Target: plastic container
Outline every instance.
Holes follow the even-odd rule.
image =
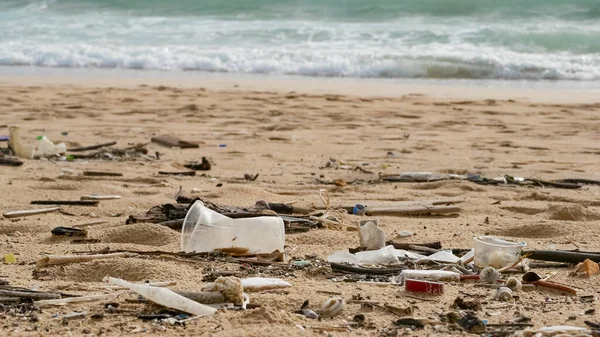
[[[184,252],[208,252],[220,249],[237,249],[253,254],[271,253],[275,251],[283,252],[285,240],[285,227],[282,219],[278,217],[259,217],[239,219],[233,219],[220,214],[205,207],[201,201],[197,201],[189,210],[184,220],[181,245]]]
[[[56,144],[56,145],[44,136],[40,136],[42,137],[38,137],[39,141],[35,150],[35,156],[40,157],[48,157],[60,155],[66,153],[66,146],[64,143]]]
[[[474,237],[475,245],[475,250],[474,263],[477,268],[483,268],[490,266],[498,269],[509,266],[518,260],[521,254],[522,248],[527,244],[509,241],[490,236]]]
[[[379,229],[376,223],[372,221],[367,221],[369,222],[359,224],[359,230],[360,246],[365,248],[368,250],[375,250],[383,248],[385,245],[385,233]]]

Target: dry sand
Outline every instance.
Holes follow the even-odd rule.
[[[0,264],[0,274],[14,285],[82,294],[102,290],[101,278],[108,275],[134,281],[177,281],[179,289],[193,290],[201,287],[204,274],[212,269],[240,270],[237,264],[186,263],[137,257],[37,269],[34,262],[44,254],[58,254],[107,248],[116,249],[179,251],[179,233],[156,225],[125,225],[126,217],[172,201],[180,186],[189,193],[193,187],[204,191],[200,194],[222,204],[249,206],[262,199],[274,202],[320,203],[318,189],[327,188],[334,203],[362,201],[366,203],[458,197],[466,199],[459,217],[380,217],[389,239],[399,230],[410,230],[417,235],[404,241],[441,241],[444,247],[471,248],[474,235],[491,234],[528,243],[529,248],[599,250],[600,186],[571,190],[482,186],[467,182],[451,181],[415,184],[362,184],[337,187],[316,181],[375,179],[377,175],[411,171],[430,171],[446,173],[479,172],[487,176],[510,175],[548,179],[571,178],[600,179],[597,169],[599,155],[600,103],[592,103],[592,94],[553,95],[553,91],[541,91],[529,98],[515,92],[514,98],[483,93],[474,87],[451,98],[417,93],[389,97],[329,95],[299,90],[247,91],[245,87],[225,90],[162,86],[107,86],[26,83],[4,79],[0,91],[0,134],[9,134],[6,125],[18,125],[29,140],[41,134],[56,142],[65,141],[69,147],[116,140],[120,146],[149,141],[153,135],[169,134],[201,143],[200,149],[175,150],[149,144],[150,153],[160,152],[160,161],[119,161],[54,162],[29,160],[20,168],[0,167],[1,212],[32,208],[28,203],[35,199],[75,199],[91,193],[122,195],[122,200],[103,201],[98,207],[64,207],[74,217],[58,213],[15,219],[0,219],[0,253],[16,253],[18,265]],[[64,324],[54,314],[63,315],[72,311],[103,312],[103,302],[43,309],[37,321],[0,314],[1,335],[163,335],[262,336],[307,335],[296,326],[332,326],[363,312],[374,330],[356,329],[351,333],[332,332],[331,335],[377,336],[398,317],[380,310],[366,311],[356,304],[348,305],[342,315],[331,320],[311,321],[294,313],[307,298],[316,309],[329,296],[318,291],[336,291],[348,300],[354,295],[400,306],[414,306],[414,317],[437,318],[459,296],[481,299],[485,308],[478,315],[492,323],[501,323],[525,314],[537,327],[560,324],[583,326],[583,320],[600,321],[600,314],[582,314],[588,309],[599,309],[597,303],[580,303],[579,298],[546,291],[521,293],[513,306],[495,309],[489,290],[468,284],[446,285],[446,294],[431,301],[409,299],[401,288],[335,282],[300,270],[281,276],[294,285],[287,294],[251,294],[252,302],[263,305],[261,309],[222,313],[188,323],[185,328],[140,321],[133,316],[107,315],[103,320],[81,319]],[[318,230],[285,237],[294,257],[315,253],[323,260],[335,250],[358,246],[357,232]],[[99,239],[102,243],[81,245],[51,237],[50,230],[56,226],[69,226],[100,219],[108,223],[89,227],[89,237]],[[177,170],[185,160],[197,160],[205,155],[215,164],[207,177],[166,177],[157,175],[158,170]],[[589,279],[569,277],[567,269],[537,270],[541,272],[557,272],[553,279],[577,287],[582,295],[598,295],[600,277]],[[84,170],[108,170],[123,173],[128,180],[65,180],[60,174],[77,175]],[[331,157],[366,168],[375,174],[333,168],[320,169]],[[412,335],[449,335],[443,328],[436,333],[431,326]],[[256,182],[241,182],[244,173],[260,174]],[[124,303],[125,296],[117,300],[126,308],[142,310],[144,306]],[[159,181],[151,184],[134,179],[150,177]]]

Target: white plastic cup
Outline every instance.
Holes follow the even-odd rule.
[[[474,259],[474,263],[477,268],[484,268],[490,266],[496,268],[502,268],[511,265],[519,259],[522,249],[527,244],[504,240],[493,236],[481,236],[474,238],[475,244],[474,248],[475,252]]]
[[[283,252],[285,240],[285,227],[282,219],[278,217],[271,217],[267,216],[239,219],[232,219],[207,208],[201,201],[197,201],[189,210],[184,220],[181,245],[184,252],[209,252],[219,249],[234,249],[246,250],[250,254],[264,254],[276,251]]]

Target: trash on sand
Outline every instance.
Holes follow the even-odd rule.
[[[155,160],[155,158],[148,155],[148,151],[146,147],[147,144],[137,144],[132,146],[124,148],[120,148],[106,147],[94,152],[78,154],[70,154],[69,157],[73,159],[86,159],[109,160],[119,160],[123,161],[130,160],[134,160],[140,158],[148,160]]]
[[[450,179],[454,177],[462,177],[457,175],[443,174],[434,173],[430,172],[403,172],[399,174],[382,176],[381,180],[393,182],[430,182]]]
[[[37,209],[29,210],[13,211],[5,213],[2,215],[6,218],[13,218],[29,216],[42,214],[54,212],[60,210],[60,207],[53,207],[51,208]]]
[[[82,255],[47,255],[37,261],[36,264],[39,267],[50,265],[58,265],[76,263],[86,262],[94,260],[102,259],[106,259],[126,257],[130,254],[126,253],[111,253],[109,254],[104,254]]]
[[[23,144],[19,134],[20,130],[18,127],[12,126],[9,129],[9,145],[15,155],[21,158],[32,159],[34,156],[35,151],[33,146],[29,145],[25,145]]]
[[[345,305],[345,301],[341,298],[330,298],[324,302],[320,311],[320,315],[321,317],[330,318],[334,317],[340,314],[343,310]]]
[[[406,279],[404,282],[406,291],[422,293],[430,294],[439,295],[443,294],[444,290],[444,284],[442,283],[429,281],[417,280]]]
[[[352,214],[356,215],[361,216],[365,215],[366,209],[364,205],[360,204],[356,204],[353,208]]]
[[[269,217],[265,216],[249,218],[233,219],[218,213],[208,208],[200,201],[196,201],[188,211],[184,221],[181,237],[181,244],[183,252],[208,252],[221,249],[232,249],[242,250],[250,254],[271,253],[276,251],[283,252],[285,240],[285,228],[283,220],[278,217]]]
[[[599,264],[588,259],[585,260],[585,261],[577,265],[576,270],[571,273],[574,276],[581,276],[590,277],[596,275],[600,273],[600,268]]]
[[[84,237],[88,234],[86,230],[82,229],[73,228],[58,226],[60,227],[56,227],[51,231],[52,235],[59,236],[79,236]]]
[[[457,321],[458,325],[462,327],[465,331],[473,333],[482,333],[486,331],[486,327],[484,323],[479,318],[474,315],[470,313],[467,313],[466,315],[462,317]]]
[[[460,281],[461,274],[456,272],[441,270],[403,270],[400,275],[404,280],[426,280],[435,281],[456,282]]]
[[[34,153],[34,157],[49,157],[58,156],[66,153],[66,147],[65,143],[55,144],[48,139],[44,136],[40,136],[38,139],[38,143],[35,149]]]
[[[377,250],[383,248],[385,245],[385,233],[378,228],[378,221],[359,221],[359,232],[360,246],[369,250]]]
[[[97,206],[99,202],[100,201],[86,200],[34,200],[36,201],[31,201],[30,204],[35,205],[62,205],[83,206]]]
[[[179,148],[183,149],[192,148],[199,148],[199,144],[194,143],[187,141],[181,140],[172,136],[166,135],[162,135],[160,136],[156,136],[151,138],[151,142],[159,144],[166,147],[173,148]]]
[[[512,290],[507,287],[500,287],[495,291],[494,295],[494,299],[501,301],[509,301],[513,299]]]
[[[456,256],[449,250],[442,250],[427,256],[423,257],[417,260],[418,263],[426,262],[431,261],[435,262],[444,263],[454,264],[459,262],[460,258]]]
[[[592,330],[583,327],[565,326],[549,326],[541,328],[528,330],[524,331],[523,335],[527,337],[531,337],[536,336],[536,337],[549,336],[592,336]]]
[[[13,264],[17,262],[16,259],[15,255],[12,253],[7,253],[5,254],[4,255],[4,263],[9,264]]]
[[[190,170],[201,171],[206,171],[211,170],[211,164],[207,158],[203,156],[200,163],[196,162],[189,162],[184,165],[184,167],[190,169]]]
[[[521,255],[522,248],[525,246],[525,243],[518,243],[501,239],[491,236],[474,237],[475,245],[475,252],[474,263],[476,267],[483,268],[490,266],[496,268],[500,268],[509,266],[518,260]]]
[[[124,280],[110,277],[106,277],[105,280],[109,283],[125,287],[133,291],[151,301],[166,307],[176,309],[188,313],[200,316],[206,316],[215,315],[216,309],[210,307],[191,300],[168,289],[159,287],[154,287],[142,284],[136,284],[125,281]]]
[[[42,292],[38,291],[34,291],[27,289],[21,288],[17,288],[17,290],[9,289],[0,289],[0,297],[16,297],[26,299],[58,299],[62,296],[57,293]]]
[[[337,251],[328,257],[328,262],[333,263],[346,263],[354,265],[359,265],[394,264],[398,264],[398,259],[396,249],[390,245],[378,250],[358,252],[354,254],[352,254],[347,251]]]
[[[302,305],[300,309],[297,313],[301,314],[310,319],[318,319],[319,317],[319,315],[311,309],[310,309],[308,300],[306,300]]]
[[[241,283],[244,291],[253,292],[257,292],[276,289],[286,288],[292,286],[291,284],[281,279],[273,278],[252,277],[250,278],[241,279]]]

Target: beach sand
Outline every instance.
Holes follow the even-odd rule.
[[[20,126],[22,137],[33,141],[40,134],[70,147],[117,141],[119,147],[148,142],[152,136],[168,134],[200,143],[200,149],[169,149],[150,142],[149,155],[159,151],[161,160],[53,162],[29,159],[21,168],[0,167],[1,212],[33,208],[29,201],[43,199],[76,199],[93,193],[121,195],[122,199],[101,202],[98,207],[62,207],[69,214],[55,213],[15,219],[0,218],[0,253],[15,253],[18,264],[0,264],[0,275],[13,285],[78,294],[101,293],[105,275],[136,281],[177,281],[176,289],[199,290],[204,276],[212,270],[240,271],[240,264],[198,262],[188,263],[159,258],[133,257],[36,269],[35,261],[44,255],[113,249],[180,251],[179,233],[153,224],[125,225],[127,217],[172,201],[180,188],[187,195],[200,195],[226,205],[252,206],[257,201],[295,202],[299,205],[321,204],[318,189],[328,189],[332,204],[361,202],[368,204],[396,201],[454,198],[465,199],[460,216],[403,217],[379,216],[388,238],[401,242],[441,242],[445,248],[472,248],[474,236],[488,234],[527,243],[531,249],[580,249],[584,251],[600,251],[600,186],[586,186],[578,190],[483,186],[461,180],[424,183],[368,183],[383,174],[417,171],[464,174],[479,173],[489,177],[508,175],[546,179],[577,178],[598,179],[600,107],[594,92],[456,87],[397,86],[395,91],[381,86],[335,84],[285,83],[223,82],[182,83],[147,80],[78,81],[22,77],[4,77],[0,87],[0,134],[8,134],[8,125]],[[316,310],[330,296],[320,291],[339,292],[346,301],[354,296],[414,309],[413,317],[437,319],[439,314],[448,311],[456,296],[481,300],[483,308],[477,315],[491,323],[502,323],[526,315],[537,328],[548,325],[583,325],[583,320],[600,321],[598,302],[582,303],[578,296],[599,294],[600,277],[588,279],[568,276],[570,269],[537,269],[537,273],[556,272],[552,279],[581,289],[577,297],[546,291],[522,292],[512,305],[502,306],[491,298],[492,290],[468,284],[446,284],[445,294],[427,302],[407,297],[402,287],[329,281],[324,275],[299,269],[279,276],[294,285],[283,293],[251,293],[251,302],[263,306],[258,309],[222,313],[188,322],[185,327],[142,321],[129,314],[106,314],[103,320],[90,319],[91,314],[104,311],[105,301],[46,308],[37,313],[38,321],[0,313],[2,335],[58,336],[86,334],[100,336],[135,335],[287,336],[311,334],[297,326],[335,326],[363,313],[373,329],[353,328],[352,332],[330,332],[335,336],[378,336],[399,317],[377,308],[370,310],[348,303],[340,317],[314,322],[294,313],[307,298]],[[358,246],[358,234],[352,231],[318,229],[285,237],[293,258],[315,253],[322,262],[334,251]],[[107,221],[89,228],[89,237],[101,240],[96,244],[72,244],[69,239],[52,238],[50,230],[57,226],[71,226],[92,221]],[[205,155],[214,165],[204,176],[188,177],[158,176],[158,171],[178,171],[186,160],[198,160]],[[121,171],[123,179],[75,179],[85,170]],[[427,325],[426,329],[410,333],[414,335],[462,334],[443,325]],[[322,167],[332,158],[374,173]],[[88,317],[63,323],[59,316],[75,311],[87,311]],[[141,312],[145,305],[125,303],[126,295],[117,300],[123,308]],[[365,181],[340,187],[326,183],[337,179]],[[395,239],[399,230],[413,231],[415,237]],[[243,181],[245,174],[260,174],[256,182]],[[346,221],[353,225],[359,218],[348,215]],[[583,314],[594,307],[597,313]],[[192,187],[202,192],[191,194]]]

